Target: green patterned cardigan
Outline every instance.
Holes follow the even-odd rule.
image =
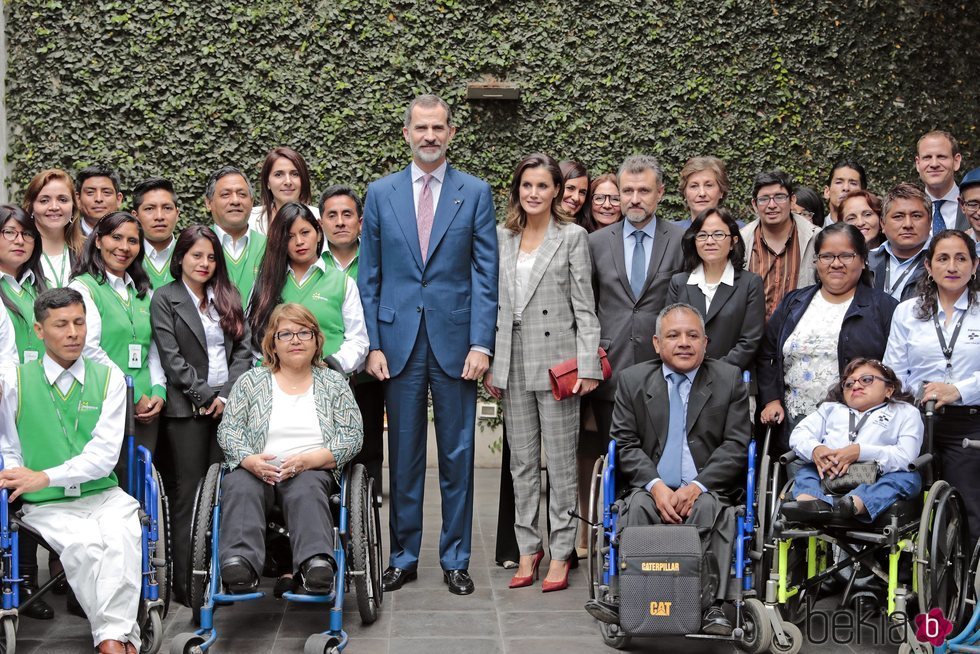
[[[269,422],[272,411],[274,377],[270,369],[263,366],[251,369],[240,376],[232,388],[217,434],[218,441],[225,455],[226,461],[233,470],[246,457],[263,451],[268,435]],[[323,446],[331,451],[337,464],[333,472],[339,483],[341,468],[360,451],[363,440],[363,427],[362,418],[346,378],[339,373],[325,368],[313,367],[313,390],[317,416],[323,437]]]

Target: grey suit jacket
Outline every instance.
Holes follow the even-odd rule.
[[[517,289],[516,266],[521,237],[498,224],[497,231],[500,256],[499,265],[498,308],[493,366],[493,384],[500,388],[506,388],[512,366],[522,365],[528,390],[546,391],[551,388],[547,369],[572,357],[577,357],[580,378],[602,379],[597,352],[599,344],[599,329],[590,282],[591,264],[586,230],[574,224],[558,224],[552,221],[537,251],[522,306],[521,340],[523,347],[522,361],[511,361],[512,338]]]
[[[710,306],[706,311],[706,299],[699,286],[687,284],[690,273],[679,273],[672,278],[668,292],[668,303],[681,302],[689,304],[697,308],[705,319],[706,333],[709,339],[705,356],[727,362],[742,370],[753,368],[756,354],[764,332],[765,320],[765,297],[761,278],[753,272],[736,270],[734,274],[734,287],[720,283]]]
[[[867,266],[872,273],[873,279],[873,287],[884,292],[889,256],[883,245],[873,250],[869,254]],[[923,259],[924,255],[915,263],[914,267],[903,282],[904,286],[899,301],[904,301],[917,296],[917,286],[920,279],[926,275]],[[896,280],[892,279],[890,283],[894,284]]]
[[[737,368],[721,361],[705,359],[697,372],[689,397],[686,419],[688,446],[698,474],[696,479],[709,490],[732,501],[736,501],[744,489],[750,426],[748,391]],[[617,440],[620,471],[630,488],[642,488],[652,480],[660,477],[657,466],[667,440],[670,408],[667,385],[660,362],[651,361],[636,365],[622,372],[618,383],[612,419],[611,437]]]
[[[167,380],[167,401],[164,414],[169,417],[190,417],[196,414],[199,407],[206,407],[218,396],[228,398],[235,381],[252,366],[252,354],[249,346],[250,336],[246,322],[244,338],[235,341],[226,332],[224,342],[225,355],[229,374],[228,380],[217,394],[208,384],[208,358],[205,332],[195,302],[180,279],[155,290],[151,303],[151,316],[154,340],[159,350],[161,361]]]
[[[594,394],[598,399],[613,401],[618,374],[629,366],[656,358],[652,343],[657,315],[666,303],[668,287],[671,277],[682,270],[681,240],[684,231],[681,227],[657,218],[656,231],[645,283],[639,298],[635,297],[630,286],[625,259],[622,222],[598,230],[589,235],[589,246],[592,257],[592,277],[599,322],[601,329],[600,346],[606,349],[612,369],[612,379],[600,384]]]

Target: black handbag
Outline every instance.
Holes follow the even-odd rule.
[[[821,480],[821,487],[826,494],[838,496],[848,493],[861,484],[872,484],[876,482],[881,474],[881,470],[878,464],[874,462],[868,463],[855,463],[850,465],[846,473],[840,476],[834,477],[827,475]]]

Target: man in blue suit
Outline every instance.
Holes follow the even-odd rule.
[[[389,441],[390,535],[390,564],[383,576],[384,591],[396,590],[416,577],[422,532],[422,508],[426,455],[428,392],[431,388],[437,440],[442,510],[440,561],[450,591],[464,596],[475,589],[468,572],[471,546],[474,430],[477,382],[488,369],[496,322],[498,259],[495,213],[489,184],[448,166],[445,153],[455,133],[449,106],[436,95],[417,96],[406,109],[403,134],[414,158],[407,168],[370,184],[365,201],[358,281],[370,343],[366,369],[373,376],[386,382]]]

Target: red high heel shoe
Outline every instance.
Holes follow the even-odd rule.
[[[565,561],[566,566],[563,577],[557,581],[550,581],[546,579],[542,582],[542,592],[546,593],[563,590],[568,588],[568,580],[570,569],[569,561]]]
[[[539,566],[544,556],[544,551],[539,551],[534,554],[534,559],[532,563],[532,571],[530,575],[526,576],[520,576],[515,574],[512,578],[509,584],[509,589],[520,588],[529,586],[539,577]]]

